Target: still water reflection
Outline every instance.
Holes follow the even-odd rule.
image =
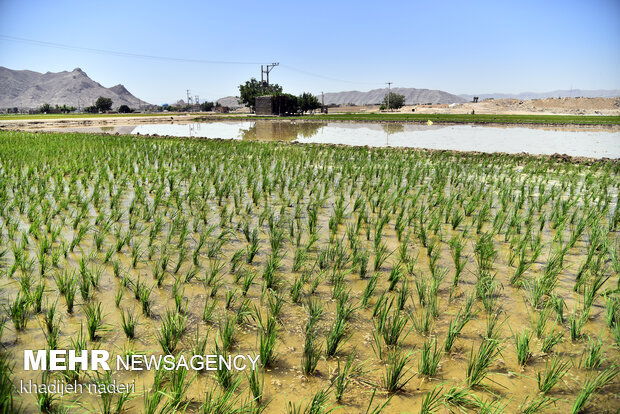
[[[218,121],[184,124],[147,124],[129,127],[116,127],[110,131],[107,126],[105,132],[114,132],[147,135],[156,135],[271,141],[294,141],[302,143],[323,143],[379,147],[411,147],[465,151],[547,154],[559,153],[574,156],[620,158],[620,127],[581,127],[577,126],[563,127],[529,126],[438,125],[390,123],[319,122],[262,120],[245,121]],[[80,131],[95,131],[99,129],[81,128]]]

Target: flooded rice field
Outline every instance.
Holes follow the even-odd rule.
[[[183,124],[152,124],[133,126],[115,126],[72,128],[71,131],[190,137],[274,141],[291,141],[303,143],[322,143],[377,147],[405,147],[465,151],[543,154],[550,155],[557,153],[573,156],[596,158],[620,158],[620,127],[564,126],[537,126],[425,125],[406,123],[322,122],[257,120],[253,121],[218,121]]]
[[[219,123],[207,127],[218,128],[217,136],[244,140],[180,140],[154,137],[0,131],[0,402],[3,412],[87,412],[316,413],[547,412],[617,412],[620,408],[620,313],[619,210],[620,163],[604,159],[583,164],[525,155],[436,152],[411,149],[302,145],[263,141],[259,128],[282,128],[268,122]],[[24,370],[23,350],[106,350],[111,356],[168,355],[176,362],[199,355],[259,357],[255,370],[218,369],[84,370],[76,367],[59,370]],[[341,138],[359,146],[388,138],[390,146],[408,140],[398,134],[439,136],[446,131],[477,130],[491,137],[498,129],[512,135],[529,128],[430,127],[389,125],[341,126],[314,124],[294,133],[298,142],[324,141],[331,128],[340,128]],[[134,384],[133,389],[114,393],[19,393],[21,382],[91,385]],[[172,135],[173,128],[193,128],[187,124],[137,127],[131,133]],[[503,152],[520,152],[517,142],[504,142]],[[617,138],[617,133],[603,132],[601,136]],[[290,140],[284,131],[276,140]]]

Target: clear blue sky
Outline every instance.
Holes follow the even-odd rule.
[[[281,62],[271,73],[271,81],[278,83],[291,93],[374,89],[384,87],[387,81],[393,82],[392,87],[412,87],[444,90],[453,93],[472,93],[547,91],[561,89],[620,89],[620,0],[560,1],[337,1],[164,1],[78,1],[0,0],[0,66],[44,72],[70,70],[80,67],[92,78],[107,87],[122,83],[135,95],[151,103],[173,102],[185,96],[186,88],[203,100],[237,94],[237,85],[252,77],[260,78],[260,63]],[[180,59],[168,60],[87,51],[83,48]],[[14,37],[70,46],[69,48],[18,41]],[[208,63],[204,61],[243,62],[248,64]]]

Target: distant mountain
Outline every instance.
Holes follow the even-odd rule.
[[[436,104],[445,104],[466,102],[467,100],[461,97],[439,90],[418,89],[412,88],[391,88],[391,92],[404,95],[406,105],[431,103]],[[351,91],[324,94],[324,102],[326,105],[333,104],[345,105],[351,103],[357,105],[380,104],[388,92],[387,88],[371,90],[367,92]],[[319,100],[322,98],[318,95]]]
[[[578,97],[584,97],[589,98],[602,97],[607,98],[620,96],[620,90],[588,90],[575,89],[571,90],[559,90],[547,92],[524,92],[515,94],[505,93],[477,94],[477,95],[464,94],[458,95],[468,101],[471,101],[474,96],[478,96],[480,100],[489,99],[489,98],[498,99],[514,98],[523,100],[551,98]]]
[[[107,88],[89,78],[79,67],[70,72],[65,71],[56,73],[48,72],[44,74],[27,70],[13,70],[0,66],[0,108],[37,108],[46,103],[53,105],[64,105],[84,108],[94,104],[98,97],[102,96],[113,100],[113,110],[124,104],[135,109],[147,103],[136,98],[122,84]]]

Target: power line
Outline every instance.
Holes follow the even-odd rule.
[[[10,36],[0,34],[0,40],[5,40],[14,42],[30,44],[39,46],[56,48],[60,49],[77,50],[91,53],[104,54],[125,57],[149,59],[191,63],[214,64],[249,65],[253,65],[260,64],[260,62],[232,61],[211,60],[199,59],[178,58],[174,57],[150,55],[102,49],[82,47],[43,41]]]
[[[181,58],[166,56],[151,55],[111,50],[77,46],[11,36],[0,34],[0,40],[33,45],[60,49],[84,51],[84,52],[125,57],[168,61],[205,64],[253,65],[258,65],[262,62],[240,61],[233,61],[198,59]],[[366,82],[354,81],[336,78],[315,73],[304,70],[287,65],[279,65],[283,68],[310,76],[346,84],[369,85],[377,86],[385,83],[382,82]]]

